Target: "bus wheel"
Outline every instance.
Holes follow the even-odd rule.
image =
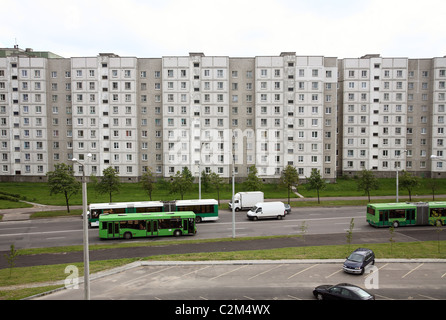
[[[123,236],[124,238],[124,239],[128,240],[132,238],[132,234],[130,232],[126,232],[126,234],[125,232]]]
[[[441,227],[442,225],[442,220],[436,220],[436,221],[435,225],[438,227]]]
[[[179,230],[175,230],[174,232],[174,236],[177,237],[181,236],[182,234],[183,233]]]
[[[197,223],[201,223],[202,219],[200,216],[196,216],[195,221]]]
[[[392,224],[394,228],[398,228],[399,226],[399,222],[398,221],[394,221]]]

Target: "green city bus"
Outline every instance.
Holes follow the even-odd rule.
[[[442,201],[438,202],[423,202],[387,203],[380,203],[367,205],[366,219],[369,224],[376,227],[387,227],[391,226],[396,227],[403,226],[426,225],[432,225],[441,226],[446,224],[446,202]]]
[[[146,213],[118,214],[103,214],[99,216],[99,237],[102,239],[121,239],[119,238],[129,239],[139,237],[175,236],[188,235],[196,235],[195,215],[194,212],[168,212]]]

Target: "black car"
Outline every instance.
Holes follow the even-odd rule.
[[[313,295],[319,300],[376,300],[374,295],[355,285],[350,284],[346,283],[341,283],[336,285],[323,285],[316,287],[313,291]]]
[[[343,270],[348,273],[363,274],[365,269],[369,264],[373,265],[375,262],[375,256],[373,251],[369,249],[363,248],[359,248],[352,252],[347,258],[343,266]]]

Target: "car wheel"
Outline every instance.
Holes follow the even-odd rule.
[[[278,218],[276,219],[281,220],[282,218],[282,216],[280,215],[276,217]]]
[[[316,296],[317,300],[323,300],[323,295],[320,293],[319,292]]]

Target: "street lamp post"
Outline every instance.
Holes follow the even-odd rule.
[[[399,200],[399,179],[398,168],[398,164],[400,163],[399,159],[400,155],[396,156],[398,160],[395,164],[396,174],[396,201],[398,204]],[[408,150],[404,150],[403,153],[406,153],[407,151]]]
[[[83,244],[84,266],[84,300],[90,300],[90,291],[89,270],[89,255],[88,232],[88,227],[87,204],[87,186],[85,172],[85,164],[81,162],[76,158],[72,158],[72,161],[78,163],[82,168],[82,195],[83,217]],[[87,157],[91,157],[91,154],[88,154]]]

